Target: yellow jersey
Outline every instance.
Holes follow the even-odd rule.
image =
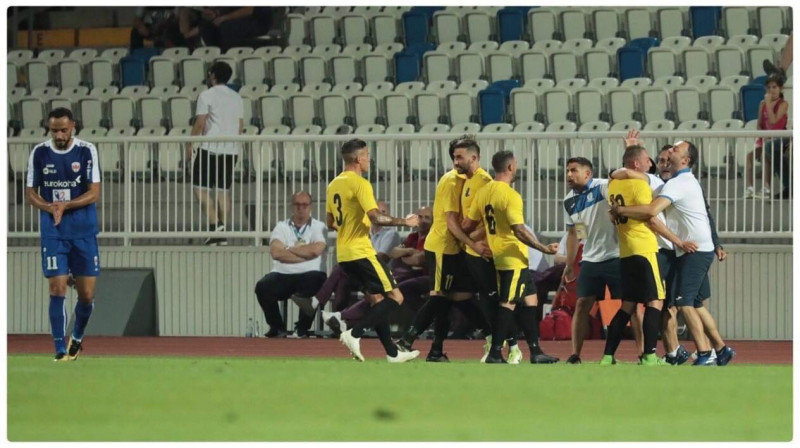
[[[617,222],[617,226],[620,258],[658,252],[658,245],[656,236],[645,221],[637,220],[632,218],[624,217]],[[636,179],[628,179],[624,180],[613,180],[609,183],[608,200],[609,204],[615,203],[621,206],[646,205],[652,203],[652,189],[647,181]]]
[[[474,199],[478,191],[487,184],[493,180],[490,174],[482,168],[479,168],[473,175],[472,177],[465,180],[460,200],[462,214],[466,215],[469,210]],[[477,253],[467,246],[465,249],[467,253],[473,256],[480,256]]]
[[[442,176],[439,181],[436,188],[432,213],[433,220],[431,228],[425,241],[424,248],[427,251],[444,254],[457,254],[461,250],[459,241],[447,230],[446,213],[451,212],[460,213],[459,199],[464,183],[465,179],[463,175],[459,175],[455,169],[453,169]]]
[[[367,216],[367,212],[378,207],[369,181],[352,171],[344,171],[332,180],[328,185],[326,195],[326,211],[333,216],[334,226],[337,231],[337,261],[342,262],[360,259],[376,254],[370,239],[370,232],[371,222]]]
[[[505,182],[491,181],[480,189],[473,201],[467,215],[470,220],[475,221],[483,220],[489,246],[493,254],[494,263],[497,270],[528,269],[528,247],[513,234],[512,225],[524,225],[523,203],[521,195]]]

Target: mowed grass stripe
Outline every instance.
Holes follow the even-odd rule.
[[[629,364],[606,367],[595,365],[502,366],[463,362],[431,364],[420,361],[395,366],[378,359],[360,363],[344,359],[108,357],[85,356],[75,363],[54,363],[46,356],[8,356],[8,436],[10,441],[128,441],[263,441],[377,440],[386,441],[447,440],[470,441],[612,441],[714,441],[786,441],[792,438],[792,366],[731,365],[725,368],[645,367]]]

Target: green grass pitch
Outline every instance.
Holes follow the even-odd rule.
[[[637,441],[789,441],[792,437],[792,366],[731,365],[725,368],[645,367],[629,364],[606,367],[595,365],[482,365],[474,361],[432,365],[419,361],[394,366],[376,358],[363,363],[342,359],[191,358],[144,357],[84,357],[74,363],[55,363],[47,356],[8,356],[8,438],[12,441],[363,441]]]

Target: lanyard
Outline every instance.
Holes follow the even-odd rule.
[[[302,237],[309,226],[310,222],[310,221],[305,224],[301,227],[299,231],[291,219],[289,219],[288,222],[289,225],[293,231],[297,239],[298,240],[302,240]]]

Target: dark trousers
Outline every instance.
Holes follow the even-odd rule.
[[[283,274],[274,272],[266,275],[255,285],[255,292],[258,301],[264,313],[267,322],[271,329],[286,331],[286,327],[279,308],[278,301],[285,301],[294,294],[304,297],[312,297],[326,280],[326,273],[319,271],[310,271],[305,273],[295,274]],[[314,319],[301,312],[295,326],[296,330],[300,332],[308,331]]]
[[[327,279],[315,293],[315,297],[319,300],[319,308],[322,310],[333,295],[333,300],[332,307],[333,311],[341,311],[350,304],[350,299],[353,287],[346,274],[338,263],[332,269],[330,275]]]
[[[176,20],[170,20],[161,24],[157,27],[150,27],[150,35],[145,38],[134,26],[131,30],[130,41],[130,51],[144,47],[144,39],[152,40],[155,47],[164,48],[187,45],[187,41],[180,32],[179,26]]]
[[[271,21],[257,18],[252,16],[223,22],[218,28],[211,22],[204,21],[199,25],[201,34],[203,41],[206,46],[218,46],[224,52],[233,47],[242,45],[242,43],[248,41],[252,38],[261,36],[267,34],[271,27]]]

